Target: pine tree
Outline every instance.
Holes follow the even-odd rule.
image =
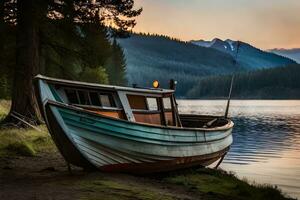
[[[52,65],[57,67],[63,64],[60,68],[67,77],[69,71],[65,69],[64,64],[72,63],[71,68],[81,68],[86,66],[95,65],[92,67],[101,67],[97,59],[97,65],[90,60],[84,59],[83,55],[88,56],[82,50],[84,46],[77,43],[71,43],[71,48],[68,47],[70,44],[62,40],[68,38],[73,39],[78,38],[76,34],[67,34],[74,33],[77,27],[76,24],[91,24],[98,23],[103,24],[111,22],[116,28],[114,34],[121,34],[130,29],[136,24],[134,17],[138,16],[143,9],[133,9],[134,4],[133,0],[120,1],[110,0],[105,1],[97,0],[93,1],[73,0],[67,0],[57,1],[51,0],[47,1],[43,0],[35,0],[19,1],[3,0],[1,2],[0,9],[4,9],[0,16],[6,20],[6,23],[16,27],[16,62],[14,72],[11,113],[16,112],[33,121],[41,122],[41,120],[33,90],[33,85],[32,80],[35,75],[41,72],[45,72],[48,68],[46,64],[51,61]],[[68,24],[65,37],[52,43],[45,41],[44,32],[49,24],[55,24],[60,21],[64,21],[64,25]],[[70,61],[73,56],[65,57],[62,60],[63,55],[67,55],[76,54],[82,58],[74,61]],[[14,122],[14,118],[9,115],[4,122]],[[57,26],[51,26],[55,29],[48,29],[49,32],[54,31]],[[83,72],[83,69],[78,69],[78,73]],[[50,51],[52,56],[46,57]],[[88,38],[84,38],[78,41],[83,41]]]
[[[112,52],[110,57],[107,62],[106,67],[109,77],[109,81],[111,84],[118,85],[127,85],[126,72],[126,63],[125,56],[123,50],[117,42],[117,41],[114,37],[112,44]]]

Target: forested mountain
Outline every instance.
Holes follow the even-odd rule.
[[[178,90],[178,94],[181,95],[189,88],[197,82],[200,77],[215,74],[220,74],[231,73],[244,70],[234,59],[232,56],[214,49],[209,49],[173,39],[164,36],[154,35],[133,34],[130,38],[122,39],[118,40],[121,46],[123,47],[127,62],[127,75],[129,83],[131,84],[135,83],[141,86],[151,86],[152,81],[156,79],[161,82],[162,86],[166,86],[169,79],[175,79],[179,81]]]
[[[233,41],[228,39],[224,41],[217,38],[213,39],[215,40],[209,41],[200,40],[198,41],[191,41],[193,44],[204,47],[216,49],[229,54],[237,58],[237,62],[242,66],[250,70],[254,69],[269,68],[287,65],[290,64],[296,64],[293,60],[270,52],[266,52],[259,49],[249,44],[239,41]],[[236,54],[238,50],[238,55]]]
[[[226,74],[272,67],[277,67],[295,63],[294,61],[274,54],[261,51],[245,43],[240,43],[240,48],[238,57],[236,62],[235,49],[236,51],[237,42],[226,40],[227,47],[232,53],[222,51],[216,47],[221,46],[224,41],[218,40],[214,41],[214,48],[209,48],[182,41],[168,37],[159,35],[141,34],[134,34],[129,38],[118,40],[119,44],[123,47],[127,62],[127,74],[129,85],[134,83],[140,86],[151,86],[151,82],[156,79],[160,81],[165,88],[169,79],[174,79],[179,81],[177,93],[178,96],[185,96],[186,91],[198,83],[201,77],[215,75]],[[208,46],[208,42],[202,41]]]
[[[296,48],[294,49],[273,49],[269,50],[270,52],[286,57],[294,60],[299,63],[300,63],[300,48]]]
[[[240,73],[235,74],[232,96],[232,98],[243,99],[300,99],[300,81],[299,77],[300,71],[300,65],[295,64],[290,66],[255,71]],[[206,99],[215,98],[224,98],[228,96],[229,86],[230,88],[231,75],[223,75],[221,76],[213,76],[204,78],[199,81],[197,85],[196,85],[187,92],[186,97],[191,98],[202,98]]]

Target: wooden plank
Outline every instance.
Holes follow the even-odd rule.
[[[133,114],[129,103],[126,95],[126,92],[122,91],[117,91],[118,95],[124,110],[124,112],[126,116],[128,121],[130,121],[135,122],[135,118]]]
[[[160,125],[161,123],[161,114],[159,113],[152,113],[154,114],[148,113],[134,113],[134,115],[137,123],[138,122],[151,124],[155,124]]]
[[[161,113],[161,124],[165,126],[167,126],[166,118],[165,113],[164,107],[163,104],[163,99],[162,98],[158,98],[159,106]]]

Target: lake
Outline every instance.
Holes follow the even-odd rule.
[[[235,124],[233,131],[233,135],[234,141],[229,152],[220,166],[223,170],[232,171],[240,178],[245,178],[252,182],[276,185],[285,193],[292,197],[300,199],[300,101],[296,100],[232,100],[229,113]],[[223,115],[226,105],[226,101],[222,100],[178,100],[180,113],[211,114]]]

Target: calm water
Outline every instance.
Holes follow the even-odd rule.
[[[246,178],[257,183],[266,183],[278,186],[285,193],[292,197],[300,199],[300,101],[267,101],[245,100],[234,100],[231,104],[229,115],[233,118],[235,125],[233,132],[234,141],[230,151],[221,165],[222,169],[235,172],[238,177],[242,178]],[[195,100],[178,100],[180,113],[214,114],[223,115],[226,104],[226,101],[216,100],[211,101]]]

